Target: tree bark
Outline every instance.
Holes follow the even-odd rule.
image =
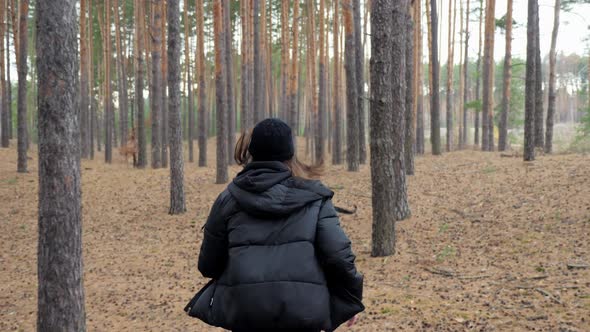
[[[110,0],[105,0],[104,5],[104,9],[105,17],[104,15],[103,40],[103,53],[104,75],[104,89],[103,102],[104,112],[105,144],[104,148],[105,154],[105,163],[111,163],[112,161],[113,130],[114,130],[112,118],[112,108],[111,79],[110,77],[111,71],[110,67],[112,54],[110,53],[111,37],[111,5]]]
[[[536,78],[536,54],[537,50],[536,27],[536,13],[538,9],[538,4],[537,0],[528,0],[527,42],[526,76],[525,91],[525,115],[524,138],[524,152],[523,157],[525,161],[531,161],[535,159],[534,141],[535,141],[534,131],[535,123],[535,100],[536,88],[535,84]]]
[[[484,48],[483,81],[483,100],[482,123],[483,127],[482,138],[482,151],[494,151],[493,132],[493,109],[494,105],[493,94],[494,70],[493,53],[494,47],[495,15],[495,0],[487,0]]]
[[[431,58],[430,65],[432,69],[431,98],[431,104],[430,108],[431,116],[431,137],[430,137],[433,155],[441,155],[440,121],[440,110],[439,87],[439,72],[438,47],[438,18],[436,0],[431,0]]]
[[[294,136],[298,136],[299,129],[297,124],[298,104],[298,98],[299,70],[298,66],[299,56],[299,50],[298,46],[299,36],[299,0],[293,0],[293,14],[292,33],[293,39],[292,48],[291,69],[289,75],[289,88],[288,97],[289,107],[288,124],[292,127]]]
[[[152,129],[151,134],[151,150],[152,154],[151,163],[151,167],[155,169],[161,167],[161,155],[162,151],[161,142],[161,137],[160,116],[162,113],[162,76],[161,67],[162,63],[161,48],[161,38],[162,34],[161,27],[162,12],[161,7],[161,0],[152,0],[152,7],[150,32],[151,42],[151,72],[152,74],[150,84],[150,109]]]
[[[449,10],[448,14],[449,19],[448,32],[448,50],[447,73],[447,79],[446,108],[446,151],[448,152],[452,151],[453,143],[453,89],[454,57],[454,50],[456,18],[456,0],[452,6],[450,1],[449,4]]]
[[[264,80],[264,68],[263,55],[264,49],[261,34],[260,4],[260,0],[253,0],[253,17],[254,49],[254,116],[254,125],[264,119],[266,113],[265,100],[266,86]]]
[[[198,79],[199,105],[198,125],[199,129],[198,135],[199,155],[199,167],[205,167],[207,164],[207,140],[208,136],[207,127],[207,103],[204,53],[204,25],[203,0],[196,0],[197,39],[197,51],[196,49],[198,69],[197,71]]]
[[[93,54],[93,21],[92,17],[93,0],[88,0],[87,12],[88,14],[87,34],[88,56],[89,99],[90,115],[88,127],[89,125],[89,151],[90,159],[94,160],[94,148],[95,138],[97,131],[96,126],[97,128],[98,123],[94,93]]]
[[[364,87],[364,54],[362,46],[361,16],[360,11],[360,0],[353,0],[354,39],[355,49],[356,73],[357,95],[357,99],[359,130],[359,160],[360,164],[365,164],[367,159],[366,146],[365,122],[366,114],[364,104],[365,106]]]
[[[536,77],[535,84],[535,124],[534,128],[535,132],[535,147],[544,148],[544,115],[542,81],[543,77],[542,72],[543,67],[540,52],[540,45],[539,8],[536,11],[536,25],[535,27],[536,31],[535,35],[536,39],[536,54],[535,73]]]
[[[333,63],[334,67],[333,72],[334,72],[333,87],[333,111],[334,115],[333,126],[332,163],[339,166],[342,162],[342,118],[341,97],[340,93],[341,89],[340,67],[339,38],[340,31],[339,16],[339,10],[338,1],[334,1],[333,4],[334,17],[333,46],[334,58]]]
[[[506,26],[506,44],[504,64],[503,81],[503,88],[502,111],[500,119],[498,151],[504,151],[507,149],[508,121],[508,114],[510,110],[511,91],[510,90],[511,86],[512,72],[511,68],[512,64],[511,43],[512,45],[512,22],[513,0],[508,0],[507,3]]]
[[[80,0],[80,36],[79,40],[80,48],[80,114],[81,146],[81,154],[82,158],[89,158],[90,152],[90,116],[89,99],[90,95],[89,86],[89,60],[88,51],[89,41],[88,32],[90,31],[88,27],[88,20],[86,16],[89,11],[88,0]]]
[[[14,138],[13,131],[13,125],[12,102],[12,83],[9,69],[6,73],[7,81],[7,97],[8,105],[7,109],[8,115],[7,122],[8,120],[8,130],[9,138],[12,139]],[[7,68],[11,68],[11,64],[10,59],[11,59],[10,52],[10,40],[9,31],[11,26],[14,35],[14,27],[11,23],[9,17],[10,13],[10,9],[9,5],[10,1],[6,0],[6,27],[7,25],[6,34],[6,64]]]
[[[168,167],[169,130],[168,132],[169,124],[167,88],[168,76],[168,59],[166,47],[167,47],[166,28],[167,6],[166,1],[162,1],[161,4],[162,11],[161,28],[161,34],[162,38],[161,45],[161,53],[162,59],[161,61],[162,85],[160,102],[161,106],[161,121],[160,125],[161,131],[160,138],[161,136],[161,164],[163,168]]]
[[[28,69],[26,60],[28,51],[28,34],[27,21],[29,5],[29,0],[21,0],[19,7],[19,32],[18,36],[19,42],[17,47],[19,49],[17,58],[19,59],[17,64],[18,82],[18,112],[17,116],[18,128],[17,133],[18,137],[17,148],[18,152],[17,165],[17,173],[27,173],[27,167],[28,132],[27,123],[27,73]]]
[[[326,127],[325,124],[327,112],[326,109],[327,94],[325,52],[325,31],[324,16],[326,15],[325,10],[325,0],[320,0],[319,25],[319,89],[317,114],[318,114],[316,121],[316,154],[315,158],[316,162],[320,163],[324,162],[325,154]]]
[[[180,105],[180,50],[181,46],[180,33],[180,17],[179,0],[167,0],[167,7],[166,7],[168,27],[167,53],[168,84],[169,96],[168,100],[169,118],[169,124],[170,162],[170,205],[169,214],[174,215],[186,212],[184,189],[184,169],[182,139],[182,133]],[[187,19],[184,24],[189,24]],[[188,6],[183,9],[186,11]],[[191,66],[187,64],[187,68]]]
[[[405,177],[404,148],[404,119],[405,99],[404,95],[405,75],[405,33],[407,22],[406,13],[408,0],[396,1],[374,0],[372,4],[371,21],[371,88],[371,108],[370,125],[371,171],[373,218],[372,241],[372,256],[387,256],[395,253],[395,221],[407,218],[410,214]]]
[[[214,0],[213,6],[214,14],[215,55],[215,74],[216,96],[217,152],[217,163],[216,184],[226,183],[228,179],[227,134],[227,94],[225,90],[227,86],[225,81],[226,77],[225,60],[224,62],[226,39],[223,21],[223,13],[222,2],[225,0]]]
[[[549,56],[550,60],[549,78],[548,107],[546,122],[545,143],[545,147],[544,151],[549,154],[553,152],[553,129],[556,105],[556,86],[555,88],[556,80],[556,45],[559,28],[559,24],[561,4],[561,0],[555,0],[554,11],[554,22],[551,41],[551,47]],[[590,67],[588,71],[590,72]]]
[[[137,72],[135,76],[135,92],[138,134],[138,157],[137,168],[145,168],[147,164],[147,149],[145,127],[145,112],[143,92],[144,88],[144,72],[145,68],[144,57],[144,51],[146,47],[144,44],[144,22],[145,18],[144,7],[140,0],[135,0],[135,7],[136,12],[135,21],[135,38],[138,46],[135,50],[135,54],[137,63]]]
[[[420,0],[415,3],[415,43],[417,52],[415,65],[417,69],[416,72],[416,84],[417,88],[416,95],[416,125],[415,152],[418,154],[424,154],[425,145],[424,130],[424,99],[423,84],[424,80],[423,69],[423,45],[422,22],[422,5]],[[429,22],[429,15],[427,12],[426,17]],[[428,10],[428,3],[426,7],[428,13]]]
[[[128,91],[126,73],[126,59],[124,52],[121,34],[121,30],[122,28],[119,10],[119,0],[115,0],[115,28],[116,38],[117,60],[117,65],[119,96],[118,95],[119,109],[120,142],[121,147],[127,145],[128,133]]]
[[[281,87],[281,94],[280,101],[281,105],[280,109],[281,117],[287,118],[285,113],[287,113],[288,99],[287,91],[288,75],[289,46],[289,32],[288,34],[289,25],[288,21],[289,15],[289,10],[290,0],[282,0],[281,3],[281,68],[281,74],[280,78],[281,82],[280,89]]]
[[[188,13],[188,6],[183,6],[184,28],[184,50],[186,78],[186,89],[188,96],[188,105],[187,109],[188,113],[188,145],[189,161],[190,163],[194,162],[194,149],[193,145],[194,135],[194,112],[193,103],[194,103],[192,90],[191,69],[190,51],[189,44],[189,25],[190,23]],[[168,56],[169,62],[170,65],[170,56]],[[169,83],[169,90],[171,87]],[[171,110],[169,107],[169,111]]]
[[[360,154],[359,147],[359,122],[357,117],[359,116],[358,109],[358,88],[356,80],[356,56],[352,7],[352,0],[343,0],[342,3],[345,32],[345,59],[346,81],[347,117],[347,163],[348,171],[354,172],[359,171]]]
[[[252,127],[250,118],[252,110],[250,104],[250,90],[251,88],[249,74],[249,49],[251,42],[249,36],[249,26],[250,0],[240,1],[241,31],[242,36],[241,41],[241,75],[240,79],[241,89],[241,116],[240,120],[241,126],[241,131],[245,132]],[[287,7],[289,2],[284,0],[282,6],[286,6],[284,2],[287,2]],[[281,21],[284,26],[286,21]],[[285,94],[286,99],[286,91]]]
[[[476,85],[476,100],[480,106],[483,104],[480,99],[481,93],[481,87],[482,75],[481,71],[482,57],[482,46],[483,38],[482,34],[483,30],[483,0],[480,0],[479,17],[479,30],[478,34],[479,38],[477,66]],[[474,143],[476,146],[480,144],[480,118],[482,109],[479,107],[475,109],[474,125],[475,129],[474,138]]]
[[[465,39],[463,71],[463,76],[464,84],[462,92],[463,94],[463,116],[462,139],[460,143],[460,148],[464,149],[467,143],[468,131],[467,117],[468,111],[468,99],[469,73],[469,40],[470,36],[469,29],[470,7],[470,0],[467,0],[466,6],[465,31]]]
[[[234,164],[233,153],[235,145],[236,117],[234,98],[234,79],[232,55],[232,43],[233,37],[231,25],[230,11],[231,11],[229,0],[224,0],[223,9],[223,19],[225,35],[225,54],[224,58],[226,71],[226,81],[225,79],[227,98],[227,134],[228,138],[227,147],[228,151],[227,155],[228,159],[228,164],[230,165]]]
[[[7,90],[6,79],[5,72],[6,74],[5,65],[4,48],[0,46],[0,80],[1,84],[0,86],[1,102],[0,107],[1,113],[0,117],[1,121],[1,132],[0,145],[5,148],[9,147],[10,131],[9,124],[10,126],[9,118],[10,109],[7,100]],[[0,19],[4,19],[6,16],[6,5],[5,0],[0,0]],[[5,25],[0,23],[0,36],[4,36],[7,31],[5,31]],[[83,0],[81,5],[86,5]]]
[[[405,108],[404,121],[405,125],[404,142],[404,149],[405,171],[407,175],[414,175],[414,134],[415,130],[414,121],[414,99],[415,95],[414,74],[414,26],[411,14],[412,10],[412,5],[410,1],[406,1],[407,5],[406,11],[405,50],[405,63],[403,64],[405,67]]]
[[[37,16],[36,31],[36,38],[39,102],[38,122],[39,126],[39,205],[38,227],[39,231],[38,250],[38,298],[37,331],[86,331],[83,280],[80,147],[78,57],[78,30],[76,0],[37,0],[36,5]],[[26,54],[26,39],[21,39],[21,47],[22,54]],[[21,25],[21,31],[27,32],[26,25]],[[28,1],[22,0],[21,5],[27,7]],[[21,64],[26,65],[23,58]]]

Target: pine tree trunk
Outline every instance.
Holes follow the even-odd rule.
[[[93,0],[88,0],[87,12],[88,14],[87,34],[88,56],[88,67],[89,89],[89,97],[90,117],[88,127],[89,125],[89,149],[90,159],[94,159],[95,148],[94,145],[97,132],[96,128],[98,124],[96,105],[94,94],[94,89],[93,56],[93,19],[92,12],[93,4]]]
[[[8,105],[7,110],[8,119],[7,117],[8,125],[8,130],[9,138],[12,139],[14,138],[13,131],[13,125],[12,102],[12,83],[10,74],[11,70],[7,70],[6,74],[7,78],[7,101]],[[10,59],[11,59],[10,52],[10,39],[9,32],[11,24],[8,16],[10,11],[9,6],[10,1],[6,0],[6,24],[7,28],[6,33],[6,64],[7,68],[11,68],[11,64]],[[14,33],[14,25],[13,28],[13,35]]]
[[[147,149],[145,127],[145,112],[143,92],[144,88],[144,72],[145,68],[144,55],[145,46],[144,31],[144,22],[145,18],[144,7],[140,0],[136,0],[134,6],[136,11],[135,22],[135,38],[138,46],[135,51],[135,55],[137,60],[137,72],[135,76],[135,103],[137,108],[138,148],[139,146],[137,168],[145,168],[147,164]]]
[[[38,251],[38,288],[37,331],[86,331],[83,281],[81,187],[80,161],[79,90],[78,35],[77,8],[75,0],[36,0],[36,43],[38,76],[39,106],[38,120],[39,128],[39,209],[38,224],[39,228]],[[21,39],[21,54],[26,54],[26,39]],[[28,0],[20,0],[23,7],[28,5]],[[21,31],[27,32],[26,25],[22,24]]]
[[[112,126],[111,115],[112,110],[111,106],[112,101],[111,86],[111,80],[110,76],[111,72],[110,66],[112,54],[110,53],[111,35],[111,30],[110,26],[111,18],[111,5],[110,0],[105,0],[104,5],[104,26],[102,31],[103,33],[103,53],[104,75],[104,93],[103,98],[105,139],[104,143],[105,159],[106,163],[112,163],[113,132],[114,127]]]
[[[89,151],[90,147],[89,140],[90,129],[89,122],[90,117],[89,102],[89,75],[88,39],[87,35],[89,31],[88,26],[88,20],[86,16],[88,9],[88,2],[85,0],[80,0],[80,14],[79,18],[80,24],[80,36],[79,40],[80,48],[80,121],[81,143],[81,158],[88,158],[90,154]]]
[[[535,124],[534,128],[535,132],[535,147],[544,148],[544,115],[542,81],[543,77],[542,72],[543,67],[540,52],[540,44],[539,11],[537,8],[536,13],[536,34],[535,32],[536,40],[536,51],[535,76],[536,74],[535,87],[536,90],[535,95]]]
[[[118,82],[119,94],[118,98],[119,106],[119,115],[120,137],[120,145],[124,147],[127,143],[128,135],[128,92],[125,59],[121,34],[121,30],[122,28],[119,10],[119,0],[115,0],[115,26],[116,38]]]
[[[227,145],[227,94],[225,90],[227,86],[225,81],[226,79],[225,59],[226,31],[224,31],[222,2],[225,0],[214,0],[213,6],[214,14],[215,55],[215,73],[216,97],[217,151],[217,166],[216,183],[220,184],[228,182],[228,167],[227,163],[228,159],[227,154],[228,150]]]
[[[288,102],[287,90],[288,74],[289,43],[289,35],[288,33],[289,25],[288,21],[290,0],[282,0],[281,3],[281,78],[281,86],[280,109],[281,117],[286,119],[286,113]]]
[[[467,118],[468,110],[468,86],[470,86],[469,81],[469,40],[470,36],[469,29],[470,7],[470,0],[467,0],[466,8],[465,29],[465,37],[463,73],[464,77],[464,86],[462,91],[463,95],[463,115],[462,140],[460,145],[462,149],[466,147],[468,135],[468,116]]]
[[[7,90],[5,74],[5,65],[4,48],[0,46],[0,95],[1,101],[0,108],[1,112],[0,116],[1,122],[1,132],[0,145],[5,148],[9,146],[10,133],[9,124],[9,115],[10,111],[9,106],[7,100]],[[0,0],[0,19],[4,19],[6,15],[6,5],[5,0]],[[4,24],[0,24],[0,36],[2,36],[6,33]],[[85,5],[84,0],[82,4]]]
[[[292,127],[295,138],[299,134],[299,129],[297,123],[298,115],[298,100],[299,70],[298,66],[299,56],[299,50],[298,46],[299,36],[299,0],[293,0],[293,14],[292,33],[293,37],[291,67],[289,75],[289,83],[288,100],[289,104],[288,109],[289,114],[288,117],[288,124]]]
[[[507,149],[508,121],[508,114],[510,111],[511,89],[512,69],[511,71],[512,61],[511,47],[512,41],[512,15],[513,1],[509,0],[507,2],[506,29],[506,46],[504,63],[502,111],[500,119],[499,132],[499,136],[498,151],[504,151]]]
[[[207,164],[207,140],[208,136],[207,115],[206,85],[205,72],[204,49],[204,23],[203,0],[196,0],[197,41],[197,50],[196,50],[198,66],[198,71],[199,107],[198,123],[199,131],[198,135],[199,153],[199,166],[204,168]]]
[[[535,159],[535,142],[534,130],[535,124],[535,101],[536,87],[535,83],[536,79],[536,55],[537,51],[536,24],[536,17],[538,9],[538,0],[528,0],[527,42],[526,74],[525,93],[525,115],[524,138],[524,154],[523,156],[525,161],[531,161]]]
[[[263,0],[253,0],[253,13],[254,55],[254,125],[264,119],[265,115],[265,100],[264,96],[266,91],[264,81],[264,68],[263,55],[264,49],[261,34],[260,1],[265,1]]]
[[[439,87],[439,69],[440,71],[438,56],[438,18],[436,0],[431,0],[431,57],[430,66],[432,67],[431,102],[430,108],[431,116],[431,137],[430,137],[433,155],[441,155],[440,121],[440,110]]]
[[[162,64],[161,47],[161,39],[162,35],[161,22],[162,17],[161,0],[152,0],[152,6],[150,34],[151,44],[151,73],[152,73],[150,85],[150,109],[152,129],[151,134],[151,167],[155,169],[161,167],[161,155],[162,151],[161,142],[161,137],[160,116],[162,113],[162,75],[161,68]]]
[[[372,198],[373,213],[372,246],[372,256],[388,256],[395,253],[395,221],[407,218],[410,214],[405,177],[404,146],[405,98],[404,94],[405,76],[406,29],[407,23],[406,13],[408,5],[408,0],[396,1],[374,0],[372,5],[371,22],[371,91],[370,121],[371,127],[370,133]],[[396,31],[395,38],[392,38],[392,31]]]
[[[233,38],[232,33],[230,13],[230,0],[223,0],[223,20],[225,35],[225,54],[224,58],[226,73],[225,79],[227,99],[227,135],[228,139],[227,144],[228,153],[227,151],[228,164],[230,165],[234,164],[233,151],[235,146],[236,116],[234,98],[234,79],[232,55],[233,54],[232,47],[232,42]]]
[[[161,164],[163,168],[168,167],[168,160],[169,134],[168,130],[169,126],[167,87],[168,77],[168,65],[166,29],[167,5],[166,1],[162,1],[161,4],[162,11],[161,28],[161,34],[162,38],[161,45],[161,57],[162,55],[161,67],[162,77],[161,82],[162,86],[161,93],[161,122],[160,126],[161,130]]]
[[[326,110],[327,94],[325,52],[325,27],[324,18],[326,14],[325,9],[325,0],[320,0],[319,25],[319,77],[318,75],[319,83],[319,87],[318,104],[316,124],[316,143],[315,158],[316,162],[321,163],[324,161],[325,155],[325,150],[326,128],[325,124],[327,112]]]
[[[170,205],[169,214],[174,215],[186,212],[184,189],[184,169],[182,139],[182,133],[180,107],[180,52],[181,48],[180,25],[180,17],[179,0],[167,0],[167,5],[166,9],[168,26],[167,55],[167,66],[168,72],[167,76],[169,95],[168,101],[169,119],[169,127],[170,159]],[[187,19],[184,24],[189,24]],[[188,6],[183,9],[187,10]],[[189,66],[187,61],[187,69]]]
[[[346,81],[347,118],[347,165],[348,171],[355,172],[359,170],[360,155],[359,146],[359,122],[357,117],[359,116],[358,109],[358,88],[356,80],[356,56],[352,7],[352,0],[343,0],[342,4],[345,33],[345,59]]]
[[[415,39],[416,51],[417,51],[415,59],[416,73],[416,84],[417,88],[416,93],[416,119],[415,124],[416,128],[415,149],[415,153],[420,154],[424,154],[425,145],[424,130],[424,98],[423,85],[424,81],[423,68],[423,44],[422,21],[422,6],[421,1],[414,2],[415,8],[415,16],[414,14],[415,21]]]
[[[27,155],[28,139],[27,116],[27,63],[28,35],[27,20],[29,4],[29,0],[21,0],[19,7],[19,32],[18,37],[19,41],[17,46],[19,50],[17,55],[18,59],[17,67],[18,79],[18,112],[17,116],[18,128],[17,132],[18,136],[17,148],[18,152],[17,167],[17,172],[22,173],[27,173]]]
[[[479,17],[479,30],[478,34],[479,38],[477,66],[476,85],[476,100],[480,106],[483,104],[480,99],[481,93],[481,88],[482,75],[481,71],[482,57],[482,46],[483,38],[482,34],[483,30],[483,0],[480,0]],[[480,144],[480,124],[481,108],[475,108],[474,127],[475,132],[474,137],[474,143],[476,146]]]
[[[360,164],[365,164],[367,159],[366,146],[365,122],[366,114],[364,104],[365,106],[364,87],[364,54],[362,46],[361,16],[360,11],[360,0],[353,0],[354,37],[356,69],[357,99],[359,130],[359,160]]]
[[[484,46],[483,82],[483,100],[482,123],[483,127],[482,138],[482,151],[494,151],[493,132],[493,111],[494,103],[493,99],[494,65],[493,57],[494,43],[495,19],[494,15],[495,11],[495,0],[487,0],[486,15],[486,22]]]
[[[251,122],[249,118],[252,111],[250,105],[250,94],[249,90],[251,90],[249,74],[249,49],[251,42],[249,38],[249,15],[250,9],[249,5],[250,1],[248,0],[240,1],[241,29],[241,76],[240,81],[241,87],[241,116],[240,121],[241,127],[241,131],[245,132],[251,128]],[[283,20],[282,22],[283,26],[285,24]]]
[[[556,80],[556,45],[559,28],[559,24],[561,5],[561,0],[555,0],[554,11],[554,22],[552,34],[550,54],[549,55],[550,60],[549,79],[548,106],[546,122],[545,143],[545,147],[544,151],[549,154],[553,152],[553,129],[556,105],[556,86],[555,88]]]
[[[405,171],[407,175],[414,175],[414,156],[415,152],[414,137],[415,130],[414,121],[414,100],[416,91],[414,81],[415,80],[414,63],[415,58],[414,55],[414,28],[413,19],[411,15],[413,7],[410,1],[406,1],[408,5],[406,12],[405,50],[405,74],[405,112],[404,116],[405,118],[404,149]]]
[[[453,6],[449,1],[449,10],[448,14],[449,19],[448,32],[448,59],[447,64],[446,109],[446,152],[451,152],[453,145],[453,93],[454,95],[453,88],[454,60],[454,50],[456,18],[456,0],[454,0]]]
[[[339,10],[338,1],[333,1],[334,21],[333,41],[334,53],[334,58],[333,62],[334,66],[333,73],[334,71],[333,88],[333,109],[334,117],[333,126],[332,163],[339,166],[342,162],[342,117],[341,98],[340,94],[341,88],[340,79],[340,63],[339,42],[340,26],[339,21],[340,19],[338,14]]]
[[[190,56],[189,39],[189,27],[190,23],[188,13],[188,6],[183,6],[184,26],[184,51],[186,76],[187,80],[186,89],[188,96],[188,105],[187,109],[188,113],[188,145],[189,161],[190,163],[194,162],[194,149],[193,145],[194,135],[194,115],[193,102],[194,104],[192,89],[191,70],[190,72],[191,64]],[[170,84],[169,87],[170,90]]]

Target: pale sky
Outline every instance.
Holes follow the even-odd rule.
[[[561,11],[559,32],[557,46],[557,52],[584,54],[588,54],[589,41],[583,41],[590,37],[590,31],[588,27],[590,23],[590,5],[577,5],[570,13]],[[527,0],[514,0],[513,7],[513,18],[517,24],[514,28],[513,34],[512,53],[513,57],[526,58],[526,44]],[[554,0],[539,0],[540,18],[540,37],[542,58],[549,53],[553,24],[553,18]],[[439,18],[442,22],[441,55],[441,64],[447,63],[448,21],[448,7],[452,0],[442,0],[443,8],[439,10]],[[479,22],[472,22],[475,18],[472,14],[470,25],[470,58],[477,56]],[[505,36],[502,30],[496,28],[494,54],[496,62],[504,57],[505,47]],[[507,0],[496,0],[496,20],[506,15],[507,6]],[[457,17],[455,56],[455,62],[459,62],[459,11]],[[474,3],[478,6],[479,0],[471,0],[471,7],[474,8]],[[459,7],[459,1],[463,1],[463,5],[466,6],[466,0],[456,0]],[[427,48],[425,48],[425,58],[427,55]]]

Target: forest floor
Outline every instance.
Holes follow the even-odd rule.
[[[351,331],[590,331],[590,229],[590,155],[541,156],[533,163],[524,163],[520,157],[501,157],[499,153],[460,151],[438,157],[426,156],[416,158],[416,175],[408,179],[412,217],[397,224],[397,254],[387,258],[371,258],[371,196],[369,167],[364,165],[358,173],[348,173],[343,166],[330,166],[323,181],[335,191],[335,204],[345,207],[359,206],[356,215],[342,217],[342,224],[352,240],[359,269],[365,276],[365,303],[367,308]],[[184,315],[183,306],[206,281],[197,271],[197,258],[202,236],[201,230],[212,203],[224,186],[214,184],[215,167],[199,168],[193,163],[185,163],[185,186],[188,212],[180,216],[168,216],[169,170],[136,170],[125,164],[117,153],[113,165],[104,165],[102,153],[93,161],[83,161],[83,233],[87,322],[89,331],[218,331]],[[29,174],[16,174],[16,149],[0,149],[0,331],[35,331],[37,281],[36,274],[37,218],[37,154],[30,151]],[[214,166],[214,150],[211,142],[209,160]],[[230,175],[239,170],[232,166]]]

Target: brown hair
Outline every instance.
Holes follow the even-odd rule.
[[[323,166],[323,161],[315,165],[309,165],[299,160],[295,155],[289,160],[283,162],[291,171],[294,177],[307,178],[309,179],[318,178],[323,174],[324,167]],[[248,150],[251,139],[251,130],[246,132],[242,132],[236,144],[234,152],[234,159],[239,166],[244,166],[253,161],[252,157]]]

